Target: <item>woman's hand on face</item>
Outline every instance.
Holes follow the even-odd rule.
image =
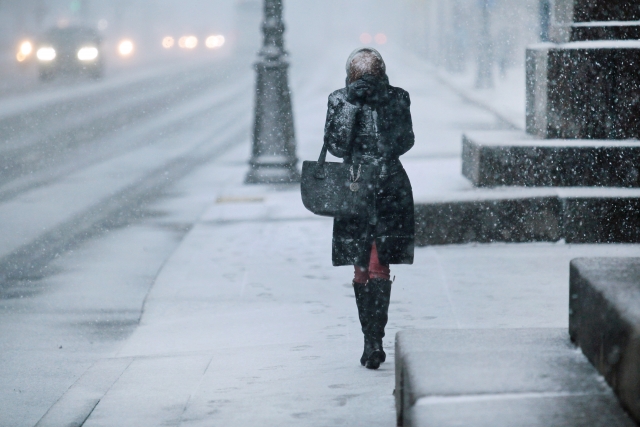
[[[347,88],[347,99],[350,103],[359,104],[363,102],[366,97],[367,93],[372,89],[369,83],[362,79],[359,79],[354,82],[350,83]]]
[[[348,101],[359,106],[362,104],[369,102],[375,102],[377,99],[377,95],[380,85],[380,79],[375,76],[369,74],[365,74],[359,79],[347,86],[348,97]]]

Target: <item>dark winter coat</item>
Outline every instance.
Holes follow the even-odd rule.
[[[334,218],[332,259],[335,266],[348,265],[368,266],[372,243],[375,241],[380,262],[386,264],[413,264],[415,231],[413,198],[411,184],[399,158],[415,144],[410,111],[410,97],[405,90],[387,85],[381,101],[375,106],[364,105],[357,106],[347,101],[347,89],[336,90],[329,97],[324,139],[330,153],[350,164],[373,164],[376,171],[374,186],[375,199],[368,217]]]

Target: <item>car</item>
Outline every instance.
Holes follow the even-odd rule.
[[[101,45],[102,40],[98,32],[88,27],[76,26],[62,28],[57,27],[49,30],[37,41],[36,51],[40,80],[51,80],[57,75],[77,75],[82,74],[96,79],[102,76],[104,66]]]

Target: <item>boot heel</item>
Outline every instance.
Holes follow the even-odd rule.
[[[369,356],[366,362],[365,367],[368,369],[374,369],[372,370],[378,369],[382,361],[382,352],[379,350],[374,350]]]

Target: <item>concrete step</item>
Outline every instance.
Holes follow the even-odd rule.
[[[621,139],[640,138],[640,118],[637,99],[640,93],[640,80],[636,65],[640,60],[640,40],[599,40],[566,43],[562,44],[543,43],[529,46],[526,50],[527,92],[527,132],[545,139]]]
[[[570,302],[569,329],[572,340],[579,345],[585,355],[606,379],[625,406],[636,420],[640,421],[640,258],[584,258],[572,260],[570,271]]]
[[[571,41],[609,40],[636,40],[640,39],[640,26],[637,21],[627,21],[625,22],[610,20],[610,17],[607,21],[585,22],[575,23],[571,25]]]
[[[416,244],[420,246],[448,244],[506,242],[555,242],[563,239],[568,243],[640,243],[640,218],[637,214],[640,209],[640,189],[570,188],[502,188],[498,189],[455,193],[445,199],[416,200]]]
[[[593,140],[575,139],[569,140],[539,139],[520,131],[487,131],[466,133],[463,137],[463,175],[478,187],[513,186],[544,186],[567,187],[592,186],[611,187],[640,187],[640,174],[638,168],[640,161],[640,140]]]
[[[612,391],[580,352],[571,344],[566,329],[548,329],[436,330],[410,330],[399,332],[396,337],[396,387],[395,394],[399,426],[412,427],[432,426],[499,427],[568,427],[572,426],[609,427],[633,427],[634,423],[621,407]]]

